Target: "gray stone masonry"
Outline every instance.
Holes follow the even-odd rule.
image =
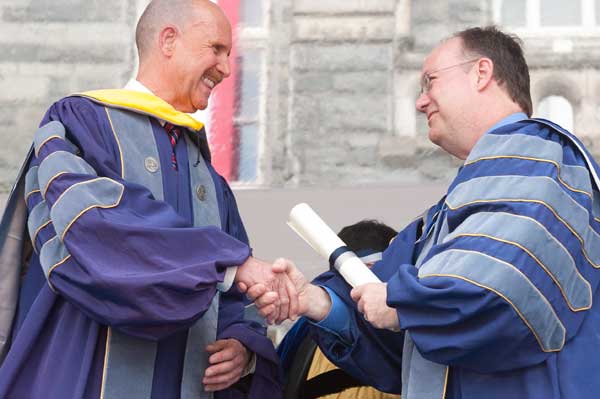
[[[131,76],[134,66],[133,29],[135,23],[137,2],[133,0],[0,0],[0,135],[3,144],[0,148],[0,190],[5,191],[12,185],[15,175],[30,145],[31,138],[46,110],[54,101],[68,94],[92,89],[122,86]]]
[[[420,67],[424,58],[441,39],[468,26],[490,24],[493,20],[493,0],[264,0],[268,6],[267,66],[264,96],[264,135],[259,167],[262,187],[351,186],[358,184],[391,185],[401,183],[445,182],[452,178],[459,163],[427,141],[427,122],[413,109],[419,90]],[[0,0],[0,136],[5,144],[0,147],[0,190],[7,191],[43,113],[55,100],[70,93],[104,87],[120,87],[133,74],[135,67],[133,34],[136,18],[148,0]],[[534,105],[548,95],[562,95],[573,104],[575,131],[596,155],[600,155],[600,102],[600,47],[597,33],[571,34],[557,31],[547,35],[523,32],[527,59],[530,64]]]
[[[292,27],[290,42],[290,88],[289,133],[291,137],[288,150],[294,154],[297,164],[291,185],[348,185],[377,181],[381,162],[377,154],[380,138],[393,134],[393,50],[396,1],[388,0],[367,1],[363,0],[329,1],[297,0],[293,4]]]

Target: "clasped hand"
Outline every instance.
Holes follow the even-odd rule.
[[[253,259],[261,264],[252,265],[244,270],[246,264],[239,269],[243,272],[240,278],[236,277],[240,290],[246,293],[249,298],[254,301],[260,314],[267,319],[268,324],[279,323],[287,319],[295,320],[299,316],[306,316],[318,322],[326,317],[331,308],[331,300],[328,294],[322,288],[309,283],[292,262],[286,259],[277,259],[269,270],[269,264]],[[367,321],[377,328],[395,331],[399,330],[399,321],[397,313],[394,308],[387,306],[387,283],[369,283],[357,287],[350,292],[351,296],[357,305],[357,311],[362,314]]]
[[[282,258],[277,260],[272,264],[250,257],[244,264],[240,266],[236,274],[235,281],[240,291],[246,293],[248,297],[254,300],[261,315],[266,318],[269,324],[279,323],[287,319],[295,320],[299,314],[299,300],[298,293],[303,287],[300,281],[293,281],[296,270],[291,261]]]

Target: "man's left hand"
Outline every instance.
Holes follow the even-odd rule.
[[[387,296],[387,283],[368,283],[354,288],[351,292],[352,299],[357,303],[358,311],[363,314],[365,319],[375,327],[382,329],[388,329],[394,331],[399,330],[399,321],[397,313],[395,309],[388,306],[386,302]]]
[[[244,371],[250,360],[251,355],[248,349],[236,339],[223,339],[215,342],[207,346],[206,349],[210,354],[209,361],[210,365],[205,372],[203,383],[206,391],[217,391],[225,389],[237,382],[241,378]]]

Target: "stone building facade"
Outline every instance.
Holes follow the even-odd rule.
[[[600,154],[600,129],[598,125],[600,94],[600,19],[600,0],[572,0],[580,19],[563,26],[546,11],[565,4],[560,0],[221,0],[238,6],[242,15],[237,31],[241,60],[240,108],[255,109],[255,115],[245,119],[238,115],[239,141],[240,184],[252,187],[278,187],[390,185],[450,180],[458,163],[428,142],[426,121],[414,111],[414,102],[418,94],[421,62],[438,40],[467,26],[500,23],[522,36],[531,70],[533,100],[536,110],[550,97],[544,115],[558,107],[571,116],[574,132],[587,142],[595,153]],[[5,144],[0,147],[0,187],[7,190],[43,112],[56,99],[70,93],[97,88],[122,86],[135,72],[136,57],[132,39],[135,22],[147,0],[0,0],[0,136]]]
[[[133,74],[135,53],[131,44],[132,30],[137,17],[139,4],[131,0],[0,0],[0,139],[0,190],[9,190],[16,173],[30,145],[32,136],[47,108],[55,101],[65,95],[93,88],[120,86]]]

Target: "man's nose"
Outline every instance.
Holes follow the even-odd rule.
[[[425,93],[421,93],[417,99],[415,104],[416,106],[417,111],[421,112],[422,113],[426,113],[426,108],[430,101],[429,96]]]
[[[230,58],[228,55],[224,55],[217,65],[217,68],[219,71],[223,76],[223,78],[225,78],[229,77],[231,72],[230,63]]]

